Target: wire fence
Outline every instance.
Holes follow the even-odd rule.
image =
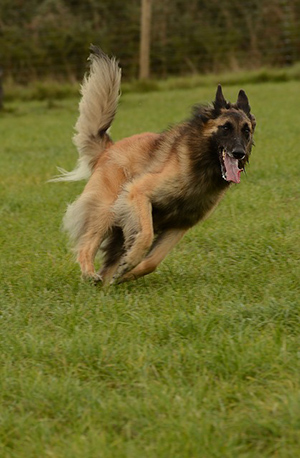
[[[264,66],[285,66],[300,61],[300,0],[222,0],[152,0],[152,9],[150,29],[150,76],[162,78],[171,75],[181,75],[193,73],[219,72],[225,70],[252,69]],[[60,80],[80,80],[86,67],[86,60],[90,43],[100,45],[105,52],[115,55],[120,59],[124,77],[130,79],[139,77],[139,57],[141,26],[141,0],[87,0],[83,2],[79,0],[1,0],[0,9],[0,66],[3,72],[3,78],[24,84],[36,79],[53,78]]]

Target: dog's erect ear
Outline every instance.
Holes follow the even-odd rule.
[[[225,98],[224,98],[221,85],[219,84],[217,88],[215,100],[213,103],[215,109],[217,110],[221,110],[222,108],[226,108],[227,104]]]
[[[244,90],[240,90],[238,96],[237,102],[236,104],[237,108],[245,112],[248,117],[249,117],[251,108],[249,104],[248,98]]]

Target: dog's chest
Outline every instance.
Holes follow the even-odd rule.
[[[174,228],[189,228],[193,226],[201,220],[213,209],[220,199],[220,193],[207,193],[205,194],[197,194],[188,196],[170,197],[166,200],[162,199],[152,203],[152,211],[154,230],[159,231]]]

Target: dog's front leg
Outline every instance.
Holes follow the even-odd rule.
[[[119,221],[122,228],[125,239],[125,244],[126,252],[122,257],[115,273],[113,276],[111,283],[116,282],[141,262],[149,251],[152,245],[154,237],[152,218],[152,206],[149,199],[138,186],[132,186],[128,191],[124,192],[117,202],[115,208],[115,212],[119,217]]]
[[[145,258],[135,268],[128,272],[122,277],[121,282],[132,280],[148,274],[152,273],[163,260],[172,249],[180,240],[183,236],[186,233],[187,229],[172,229],[164,232],[160,234],[154,242],[149,252]]]

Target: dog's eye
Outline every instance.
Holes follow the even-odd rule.
[[[249,136],[251,132],[250,128],[247,124],[243,127],[243,131],[246,136]]]
[[[228,132],[232,130],[232,126],[231,123],[228,122],[222,126],[221,125],[221,129],[225,132]]]

